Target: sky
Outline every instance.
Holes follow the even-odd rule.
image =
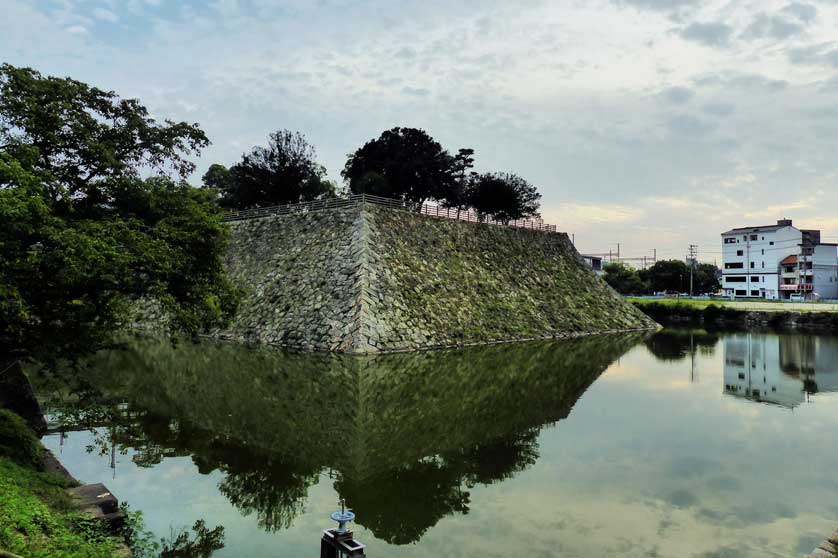
[[[736,226],[770,224],[785,216],[804,228],[820,228],[828,241],[838,241],[838,61],[838,0],[543,0],[377,0],[184,0],[0,0],[0,61],[34,68],[48,75],[69,76],[141,101],[155,117],[198,122],[213,143],[199,157],[194,183],[211,163],[232,164],[276,129],[300,130],[313,145],[332,179],[338,180],[348,154],[393,125],[423,128],[451,152],[466,146],[476,150],[476,170],[518,173],[540,189],[543,219],[572,234],[580,251],[601,254],[620,246],[622,255],[683,258],[689,244],[697,244],[700,261],[721,261],[721,232]]]

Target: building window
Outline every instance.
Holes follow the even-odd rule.
[[[725,238],[724,240],[724,244],[734,244],[736,243],[736,239],[734,238]]]
[[[774,245],[774,241],[770,241],[769,244],[770,245]]]
[[[744,253],[743,250],[737,250],[737,251],[736,255],[739,256],[743,256]]]
[[[750,240],[754,241],[758,240],[758,235],[754,234],[752,236],[751,234]]]
[[[733,262],[729,263],[725,263],[725,269],[742,269],[745,265],[741,262]]]
[[[762,240],[763,240],[764,242],[765,238],[763,235],[761,239]]]
[[[752,282],[760,282],[761,279],[760,276],[752,276],[751,278]]]
[[[761,266],[764,270],[765,266],[765,262],[763,260],[761,263]]]
[[[764,249],[761,249],[761,255],[764,255],[765,251]]]
[[[752,290],[751,292],[751,296],[759,296],[759,291],[757,290]]]
[[[726,277],[726,282],[731,283],[742,283],[746,282],[747,277],[743,276],[730,276]]]
[[[755,266],[755,262],[750,262],[750,267],[752,270]]]
[[[747,291],[745,290],[736,290],[735,293],[738,296],[743,296],[747,295]]]

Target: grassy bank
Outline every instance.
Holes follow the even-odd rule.
[[[654,305],[673,306],[687,308],[702,309],[712,306],[732,309],[741,311],[788,312],[838,312],[838,303],[830,302],[790,302],[761,300],[757,301],[747,300],[698,299],[678,298],[656,298],[628,297],[627,300],[641,309],[645,306]]]
[[[98,524],[81,515],[65,491],[72,483],[63,477],[39,471],[40,463],[38,458],[43,450],[38,440],[19,417],[5,410],[0,410],[0,551],[9,552],[27,558],[110,558],[118,556],[118,541],[106,535]]]
[[[833,309],[836,305],[829,303],[774,303],[738,302],[682,299],[655,299],[635,298],[628,301],[659,323],[682,323],[705,324],[710,326],[746,328],[763,328],[782,329],[791,328],[833,332],[838,331],[838,311]]]

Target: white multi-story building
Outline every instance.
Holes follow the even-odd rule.
[[[786,299],[794,295],[812,296],[817,295],[823,298],[838,298],[838,245],[820,242],[820,230],[798,230],[789,219],[778,220],[776,225],[736,228],[722,233],[723,263],[722,287],[725,295],[746,298]]]

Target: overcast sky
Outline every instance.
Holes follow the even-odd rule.
[[[424,128],[448,149],[475,148],[478,171],[514,171],[538,186],[543,194],[543,217],[574,236],[581,251],[606,252],[621,241],[623,255],[683,257],[689,243],[698,243],[701,259],[712,261],[721,254],[719,232],[735,226],[770,223],[784,216],[838,239],[838,0],[803,1],[611,0],[550,1],[448,0],[221,0],[214,2],[151,0],[0,0],[0,61],[31,66],[46,74],[67,75],[142,101],[155,116],[199,122],[214,144],[201,155],[197,177],[214,161],[229,165],[276,128],[303,131],[336,181],[347,154],[385,129],[397,125]]]

